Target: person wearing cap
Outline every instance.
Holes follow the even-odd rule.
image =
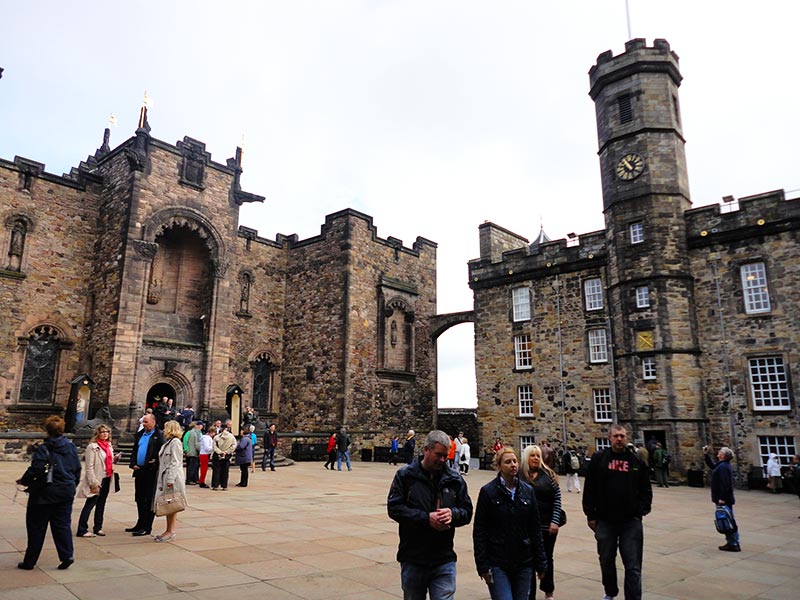
[[[186,467],[187,471],[186,480],[186,485],[197,485],[199,482],[199,466],[200,440],[202,436],[203,421],[196,421],[191,423],[189,428],[184,437],[184,451],[186,458]]]

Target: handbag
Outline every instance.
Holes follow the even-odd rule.
[[[185,510],[186,506],[186,500],[183,494],[179,492],[173,491],[172,492],[168,492],[156,499],[155,512],[156,516],[164,516]]]
[[[567,522],[567,515],[566,511],[562,508],[561,507],[559,516],[558,525],[559,527],[563,527]]]
[[[45,451],[47,454],[47,461],[43,469],[32,474],[24,491],[29,494],[33,493],[34,494],[41,492],[48,485],[53,484],[53,466],[51,463],[49,450],[45,447]]]
[[[120,490],[120,478],[119,473],[115,472],[113,473],[114,483],[114,493],[118,493]]]

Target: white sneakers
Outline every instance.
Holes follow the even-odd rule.
[[[607,595],[604,595],[602,600],[615,600],[616,597],[612,597]]]

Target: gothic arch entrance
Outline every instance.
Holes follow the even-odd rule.
[[[159,403],[161,398],[166,397],[172,398],[175,400],[174,405],[177,406],[176,391],[170,384],[161,382],[154,385],[150,388],[147,394],[145,409],[150,408],[154,409]]]

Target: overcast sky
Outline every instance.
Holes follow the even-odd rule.
[[[267,197],[265,204],[244,208],[240,224],[257,229],[262,237],[296,233],[303,239],[318,234],[326,214],[349,207],[371,215],[381,237],[394,236],[410,246],[418,235],[438,242],[438,311],[444,313],[471,309],[472,296],[467,284],[467,261],[478,256],[478,226],[487,219],[533,240],[541,224],[552,239],[604,228],[594,109],[588,94],[588,71],[603,50],[621,53],[628,38],[624,0],[549,1],[329,0],[146,2],[0,0],[0,158],[19,156],[46,163],[47,172],[64,173],[98,148],[110,113],[117,116],[112,147],[133,135],[144,89],[155,102],[148,115],[153,137],[173,143],[187,135],[205,142],[214,160],[224,163],[244,138],[243,189]],[[793,0],[758,2],[675,0],[664,2],[629,0],[632,37],[666,38],[682,60],[681,104],[693,206],[717,203],[723,195],[746,196],[780,188],[800,189],[798,85],[800,3]],[[476,406],[471,325],[451,329],[439,342],[439,406]]]

